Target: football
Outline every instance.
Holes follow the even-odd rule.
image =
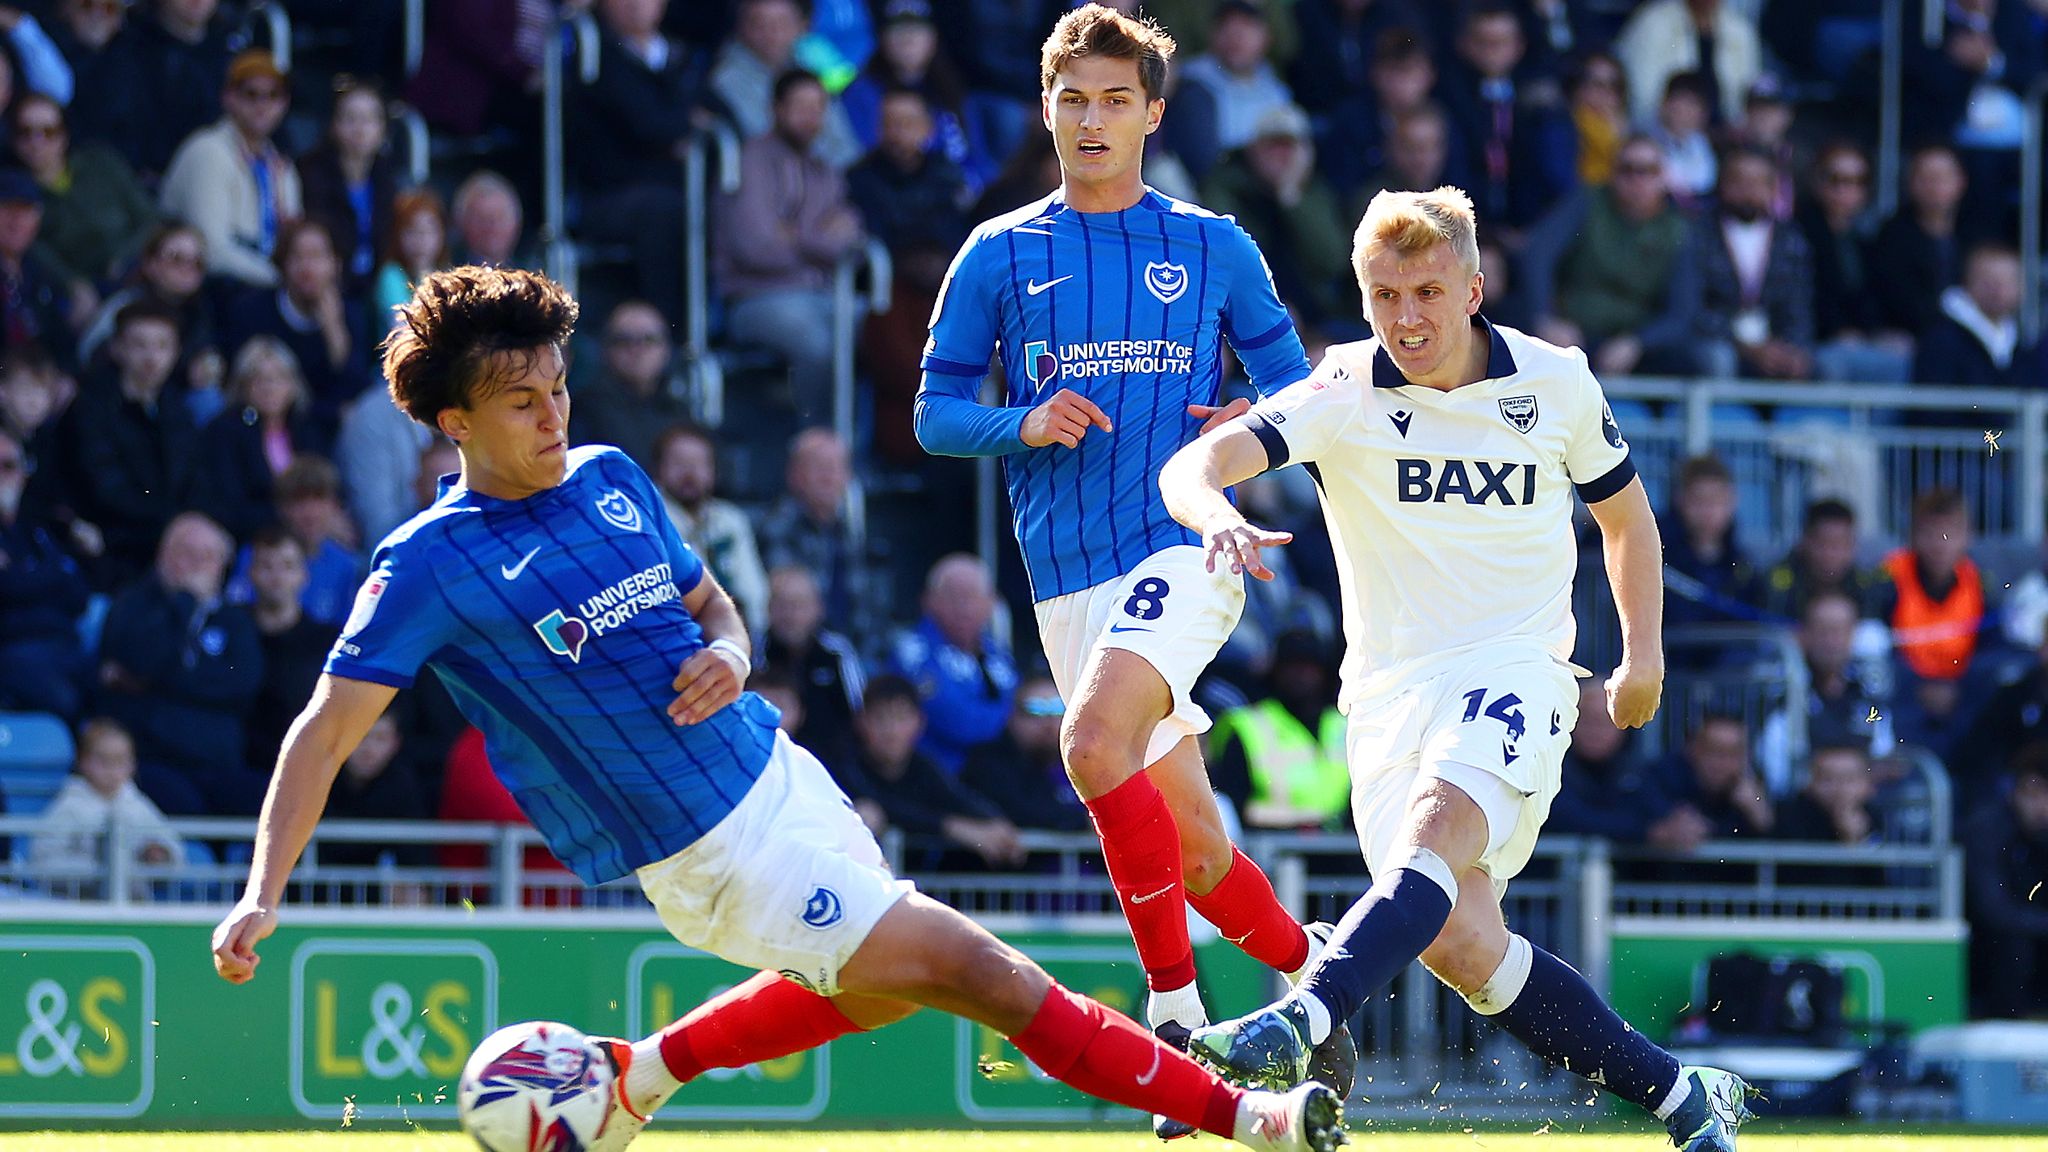
[[[484,1039],[467,1062],[459,1082],[458,1111],[464,1128],[489,1152],[579,1152],[592,1146],[602,1132],[612,1092],[613,1063],[582,1032],[558,1022],[530,1021],[505,1026]]]

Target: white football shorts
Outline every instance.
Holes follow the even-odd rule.
[[[838,974],[882,916],[915,885],[890,873],[878,844],[835,781],[813,755],[780,733],[763,774],[740,803],[705,836],[675,855],[636,870],[639,881],[667,929],[682,943],[744,966],[772,971],[825,996],[839,993]]]
[[[1393,865],[1412,796],[1432,778],[1458,787],[1479,805],[1488,821],[1488,843],[1478,862],[1500,889],[1526,865],[1560,785],[1561,762],[1577,717],[1578,692],[1573,667],[1546,655],[1469,654],[1353,702],[1347,713],[1347,759],[1352,781],[1353,816],[1367,866],[1377,875]]]
[[[1172,694],[1173,710],[1155,729],[1146,747],[1145,765],[1157,762],[1185,737],[1201,735],[1211,727],[1210,717],[1190,699],[1193,685],[1230,636],[1242,612],[1245,596],[1242,579],[1222,565],[1213,573],[1205,569],[1205,550],[1199,545],[1177,545],[1149,555],[1125,575],[1073,593],[1038,602],[1035,607],[1041,639],[1062,698],[1071,702],[1097,649],[1123,649],[1142,657],[1164,678]]]

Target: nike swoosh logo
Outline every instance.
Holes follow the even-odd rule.
[[[1131,904],[1141,904],[1165,895],[1175,890],[1175,885],[1169,885],[1154,892],[1131,896]]]
[[[1155,629],[1137,626],[1126,626],[1118,624],[1113,624],[1109,630],[1112,633],[1117,633],[1131,631],[1152,631]]]
[[[1073,278],[1073,273],[1042,283],[1032,280],[1027,282],[1027,295],[1036,296],[1052,288]]]
[[[504,580],[511,581],[521,575],[535,555],[540,551],[541,547],[537,546],[523,556],[516,564],[508,566],[501,566],[501,574]]]
[[[1141,1087],[1148,1086],[1156,1076],[1162,1064],[1162,1055],[1163,1049],[1160,1044],[1155,1044],[1152,1064],[1146,1073],[1136,1078],[1137,1084]]]

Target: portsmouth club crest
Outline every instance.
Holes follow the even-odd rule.
[[[639,509],[617,489],[611,489],[595,502],[595,506],[606,522],[626,533],[642,531],[643,522]]]
[[[1521,433],[1526,434],[1530,432],[1537,422],[1539,417],[1537,399],[1534,395],[1519,395],[1501,398],[1498,402],[1501,413],[1508,424]]]
[[[1163,304],[1171,304],[1180,298],[1187,291],[1189,276],[1183,264],[1153,261],[1146,264],[1143,277],[1146,288]]]

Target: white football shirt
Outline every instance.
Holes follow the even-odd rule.
[[[1628,449],[1583,354],[1474,318],[1474,338],[1488,342],[1487,379],[1447,392],[1408,383],[1375,339],[1333,346],[1309,378],[1260,401],[1245,418],[1266,449],[1270,468],[1302,462],[1316,479],[1339,571],[1346,644],[1339,707],[1427,670],[1439,660],[1483,650],[1506,659],[1548,654],[1568,661],[1576,638],[1570,593],[1577,559],[1572,524],[1572,489],[1590,505],[1620,492],[1636,474]]]

